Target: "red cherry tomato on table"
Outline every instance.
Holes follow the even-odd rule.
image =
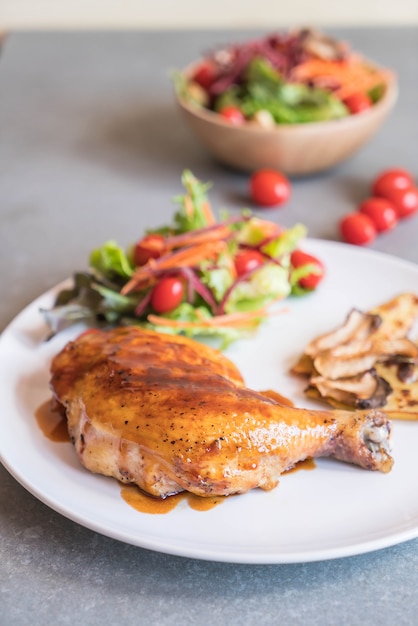
[[[280,206],[287,202],[290,196],[291,190],[290,182],[284,174],[275,170],[269,169],[262,169],[253,173],[250,178],[250,194],[252,199],[256,204],[267,207],[274,206]]]
[[[263,256],[260,252],[256,250],[249,249],[238,252],[234,259],[234,263],[236,271],[238,276],[244,275],[256,269],[262,265],[265,260]]]
[[[345,99],[343,101],[349,110],[351,114],[357,114],[372,107],[373,104],[370,98],[367,94],[360,92],[353,94]]]
[[[390,169],[383,172],[377,176],[372,185],[372,190],[373,196],[384,197],[389,197],[388,194],[392,194],[393,190],[410,188],[415,186],[412,175],[406,170],[398,168],[396,169]]]
[[[340,229],[343,240],[348,243],[358,245],[364,245],[373,241],[376,236],[376,228],[372,220],[366,215],[358,212],[349,214],[342,218],[340,225]]]
[[[133,258],[135,265],[140,266],[145,265],[150,258],[158,258],[164,250],[164,236],[157,234],[151,234],[146,236],[135,245],[133,254]]]
[[[397,213],[399,220],[410,216],[414,214],[418,211],[418,189],[411,187],[409,188],[397,189],[393,189],[390,193],[388,192],[386,197],[393,205]]]
[[[184,293],[184,287],[183,283],[179,278],[172,276],[165,276],[155,286],[152,291],[150,300],[152,308],[159,314],[167,313],[175,309],[182,301]]]
[[[291,253],[291,263],[294,268],[297,268],[309,264],[315,265],[319,272],[309,274],[298,281],[300,286],[306,289],[315,289],[322,280],[324,276],[325,272],[323,263],[316,257],[300,250],[296,250]]]
[[[398,216],[394,206],[390,201],[385,198],[371,197],[362,202],[359,206],[360,213],[368,216],[372,221],[377,231],[382,232],[390,230],[395,227],[398,221]]]
[[[239,108],[234,106],[227,106],[221,109],[219,113],[225,120],[234,125],[242,125],[246,121],[245,117]]]

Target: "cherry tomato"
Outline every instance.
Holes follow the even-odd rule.
[[[366,93],[358,92],[344,99],[344,103],[349,110],[351,114],[357,114],[372,107],[372,102],[370,98]]]
[[[250,194],[252,199],[256,204],[267,207],[274,206],[280,206],[287,202],[290,196],[291,190],[290,182],[285,175],[275,170],[269,169],[262,169],[253,173],[250,178]]]
[[[183,283],[179,278],[172,276],[165,276],[154,287],[151,294],[151,306],[156,312],[161,314],[170,312],[176,308],[182,301],[184,293],[184,287]]]
[[[240,125],[246,122],[245,117],[239,108],[231,105],[232,106],[225,106],[219,113],[225,120],[234,125]]]
[[[398,215],[393,203],[385,198],[371,197],[362,202],[359,206],[360,213],[368,216],[373,222],[377,231],[382,232],[390,230],[395,227],[398,221]]]
[[[418,189],[414,187],[409,188],[399,189],[393,189],[389,195],[387,196],[393,204],[399,219],[403,219],[412,215],[418,211]]]
[[[311,273],[299,280],[299,285],[306,289],[315,289],[322,280],[324,276],[325,272],[323,263],[316,257],[301,250],[296,250],[291,253],[291,263],[294,268],[309,264],[315,265],[318,269],[318,273]]]
[[[216,78],[217,74],[214,64],[209,61],[203,61],[195,70],[192,76],[192,80],[197,83],[207,91]]]
[[[260,252],[256,250],[249,249],[238,252],[234,260],[235,268],[238,276],[241,276],[256,269],[262,265],[265,260],[263,256]]]
[[[158,258],[164,250],[164,236],[157,234],[151,234],[146,236],[135,245],[133,254],[133,258],[135,265],[140,266],[145,265],[150,258]]]
[[[415,185],[412,175],[406,170],[397,168],[399,169],[389,169],[379,174],[372,184],[372,190],[373,196],[386,197],[395,189],[404,189],[416,186]]]
[[[340,225],[340,231],[343,239],[348,243],[358,245],[364,245],[373,241],[376,236],[376,228],[372,220],[366,215],[358,212],[349,214],[342,218]]]

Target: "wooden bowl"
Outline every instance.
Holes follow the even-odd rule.
[[[292,176],[303,176],[329,169],[347,159],[363,146],[379,129],[395,105],[398,95],[397,83],[394,76],[388,84],[384,96],[371,108],[358,114],[331,121],[289,125],[278,125],[271,129],[263,128],[250,122],[239,126],[234,126],[212,111],[189,103],[177,96],[177,100],[187,123],[197,138],[216,159],[232,168],[248,172],[263,168],[274,168]]]

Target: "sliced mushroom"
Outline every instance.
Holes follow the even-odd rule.
[[[417,382],[418,378],[418,364],[402,362],[397,364],[397,378],[401,383],[405,383],[410,384]]]
[[[310,386],[316,388],[323,399],[327,399],[332,398],[337,401],[346,405],[361,409],[376,408],[386,405],[387,397],[393,392],[390,384],[383,378],[377,374],[376,370],[372,369],[357,376],[335,380],[330,380],[319,376],[311,378],[310,382]]]
[[[418,296],[410,293],[404,293],[366,313],[353,308],[342,325],[330,332],[319,336],[308,345],[303,355],[293,367],[291,372],[309,377],[309,384],[305,391],[308,397],[325,400],[334,407],[367,409],[374,407],[384,407],[397,415],[401,413],[408,415],[408,419],[416,419],[418,415],[418,343],[411,340],[408,336],[418,318]]]
[[[418,356],[418,347],[411,341],[407,338],[400,338],[395,340],[383,339],[373,342],[369,339],[362,341],[354,341],[336,346],[332,349],[321,353],[313,359],[313,365],[316,371],[323,376],[332,379],[343,378],[353,376],[369,369],[377,362],[381,362],[389,360],[399,362],[415,362]]]
[[[388,396],[393,392],[392,388],[388,382],[383,378],[376,375],[376,387],[373,395],[368,398],[359,398],[356,404],[356,408],[361,409],[367,409],[384,407],[386,405]]]
[[[306,391],[307,395],[311,397],[319,397],[324,400],[328,402],[331,400],[338,402],[340,406],[354,408],[356,404],[356,399],[355,395],[346,391],[340,389],[328,388],[325,386],[320,385],[316,386],[310,385]]]
[[[364,352],[345,357],[340,354],[335,356],[332,351],[328,351],[321,354],[315,358],[313,362],[316,371],[325,378],[332,380],[336,380],[340,378],[346,378],[355,376],[372,368],[376,361],[376,356],[372,353]]]
[[[409,361],[414,362],[418,357],[418,346],[414,344],[411,340],[405,337],[400,338],[390,339],[379,339],[373,343],[373,350],[378,356],[378,360],[394,359],[398,359],[399,357],[405,361]]]
[[[336,346],[353,340],[360,341],[365,339],[379,327],[381,321],[379,315],[372,315],[363,312],[357,309],[352,309],[345,321],[344,324],[329,333],[323,334],[308,344],[305,350],[306,355],[314,357],[321,352],[328,350]]]
[[[360,357],[368,354],[373,351],[375,354],[374,344],[371,340],[366,338],[367,339],[361,340],[355,339],[349,342],[342,344],[336,346],[330,350],[325,353],[329,354],[332,358],[341,359],[347,359],[351,358]]]

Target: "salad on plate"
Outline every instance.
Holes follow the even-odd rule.
[[[269,313],[270,306],[290,295],[303,295],[315,289],[324,271],[320,261],[301,252],[299,245],[306,235],[306,228],[301,223],[285,229],[273,222],[261,219],[245,209],[237,215],[224,214],[220,220],[216,220],[208,199],[209,183],[203,183],[186,169],[181,178],[186,192],[174,199],[177,207],[171,224],[148,231],[126,249],[114,241],[108,241],[90,253],[88,271],[75,272],[71,286],[60,290],[52,308],[41,310],[53,334],[75,323],[82,322],[90,326],[138,325],[160,331],[191,336],[207,336],[219,339],[222,347],[257,328]]]

